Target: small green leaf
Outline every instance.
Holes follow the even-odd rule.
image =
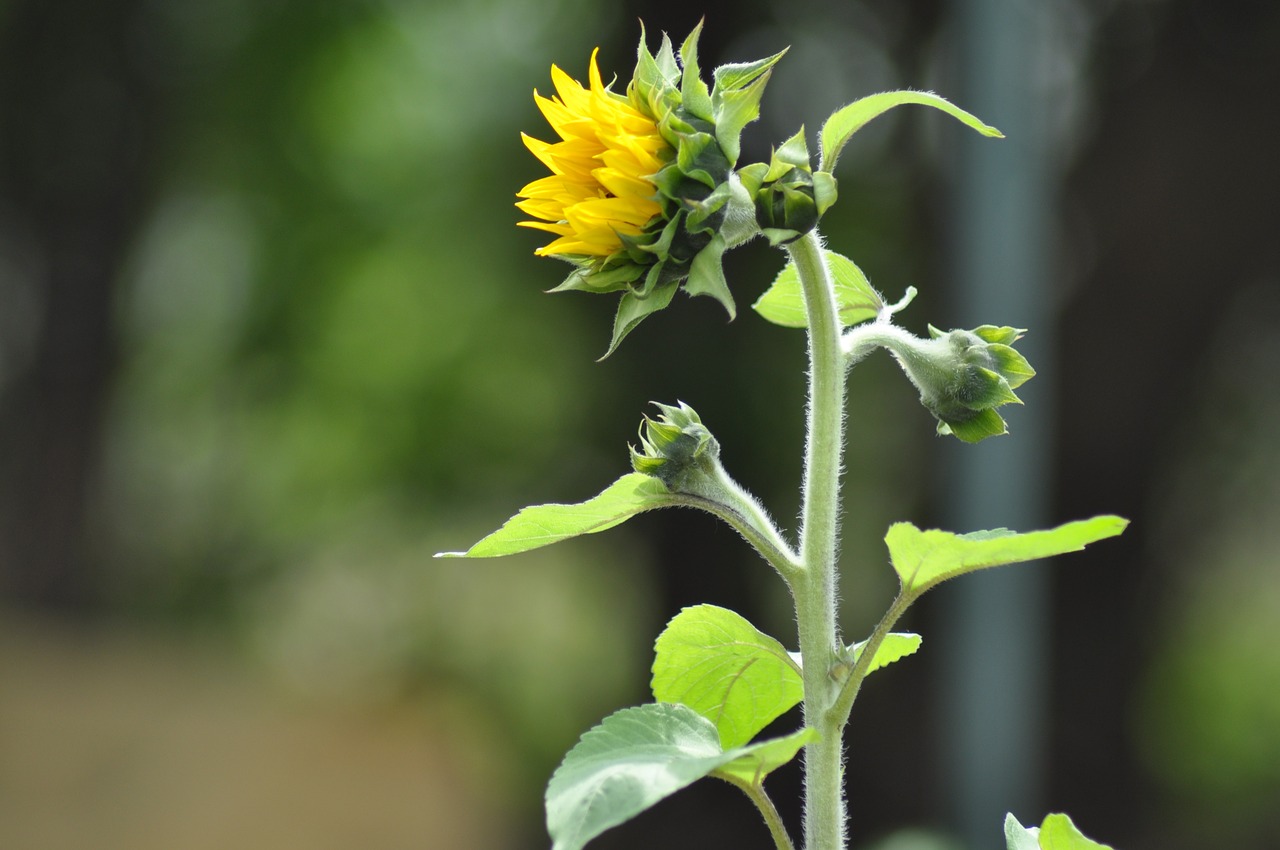
[[[1066,814],[1048,814],[1041,825],[1039,832],[1039,850],[1113,850],[1110,846],[1096,842],[1084,836]]]
[[[1005,816],[1004,828],[1007,850],[1039,850],[1038,829],[1034,827],[1028,828],[1023,826],[1011,812]]]
[[[931,106],[949,114],[968,126],[989,137],[1004,138],[999,130],[984,123],[972,115],[933,93],[912,91],[894,91],[866,96],[838,110],[830,116],[821,131],[821,170],[833,171],[841,151],[854,133],[871,120],[894,107],[907,104],[915,104]]]
[[[861,270],[852,260],[832,251],[824,251],[834,281],[839,315],[843,326],[849,326],[875,318],[883,306],[883,301]],[[785,327],[807,328],[807,317],[797,269],[793,263],[788,263],[771,286],[752,306],[764,319]]]
[[[655,703],[617,711],[581,737],[552,776],[546,791],[546,819],[554,850],[579,850],[594,837],[642,812],[668,796],[723,767],[734,777],[754,776],[753,771],[785,763],[782,757],[808,740],[802,733],[741,748],[722,750],[715,725],[686,705]]]
[[[761,632],[734,611],[706,604],[685,608],[671,620],[656,642],[652,686],[655,700],[685,704],[716,724],[724,748],[739,746],[753,739],[764,727],[803,699],[803,683],[799,667],[781,643]]]
[[[572,504],[544,504],[523,509],[505,523],[501,528],[485,537],[465,552],[440,552],[436,557],[497,557],[531,550],[580,535],[599,532],[615,526],[638,513],[670,504],[670,493],[661,482],[647,475],[633,472],[623,476],[598,495],[582,503]]]
[[[1064,524],[1053,529],[1024,533],[1017,533],[1004,529],[958,534],[937,530],[921,530],[910,523],[900,522],[891,526],[885,538],[893,565],[905,591],[918,595],[941,582],[959,575],[990,567],[1035,560],[1082,549],[1088,544],[1122,533],[1129,521],[1117,516],[1108,515]]]
[[[915,653],[919,648],[922,642],[921,636],[913,633],[889,633],[884,638],[876,652],[867,670],[868,674],[910,655]],[[852,665],[856,663],[867,641],[863,641],[850,645],[847,649]]]
[[[784,737],[766,741],[752,747],[750,752],[717,769],[713,774],[718,777],[737,784],[760,786],[769,773],[790,762],[803,746],[818,738],[817,729],[805,728]]]

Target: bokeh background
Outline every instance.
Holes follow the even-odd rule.
[[[727,466],[790,528],[798,509],[804,340],[746,310],[782,264],[763,243],[731,253],[727,269],[742,311],[731,325],[710,299],[684,300],[643,326],[603,364],[613,299],[543,294],[565,269],[531,255],[539,236],[515,229],[514,190],[539,174],[517,134],[548,135],[529,95],[548,90],[551,61],[580,77],[596,45],[606,74],[629,75],[640,25],[681,38],[705,13],[704,64],[755,59],[791,45],[744,140],[744,162],[857,96],[891,88],[933,88],[968,106],[961,48],[966,3],[923,0],[665,3],[586,0],[58,0],[0,1],[0,847],[15,850],[195,848],[542,848],[541,789],[563,751],[604,714],[645,699],[651,640],[678,607],[707,601],[735,608],[786,642],[795,638],[783,589],[730,530],[691,512],[642,517],[608,534],[497,562],[432,561],[432,552],[465,547],[526,503],[585,499],[627,468],[626,444],[649,400],[690,401],[722,441]],[[1022,79],[1045,106],[1046,261],[1033,332],[1044,463],[1034,482],[1050,522],[1114,511],[1135,521],[1125,537],[1045,567],[1049,591],[1037,692],[999,695],[1045,706],[1035,812],[1067,810],[1087,832],[1125,849],[1280,848],[1280,441],[1280,164],[1280,5],[1239,0],[1053,0],[1034,4],[1049,33]],[[903,109],[860,132],[840,164],[841,201],[823,229],[892,298],[913,284],[923,293],[902,319],[915,331],[967,321],[954,294],[961,129],[939,114]],[[849,775],[856,847],[955,847],[961,818],[941,757],[950,735],[937,635],[951,597],[944,588],[909,616],[925,649],[873,680],[855,715]],[[851,636],[866,632],[894,590],[879,539],[892,520],[944,521],[950,451],[886,357],[857,370],[848,418],[856,442],[846,477],[844,626]],[[704,782],[599,840],[600,848],[770,846],[752,810],[730,786]],[[791,766],[769,781],[792,824],[797,773]],[[1033,420],[1012,412],[1013,446]],[[1019,326],[1022,314],[980,319]]]

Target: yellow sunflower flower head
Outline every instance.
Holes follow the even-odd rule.
[[[758,62],[718,68],[713,89],[700,78],[697,56],[698,25],[677,53],[666,35],[657,54],[650,54],[642,34],[636,69],[624,95],[604,83],[593,51],[586,87],[553,65],[554,97],[535,96],[535,101],[560,141],[549,143],[524,135],[525,145],[552,173],[521,188],[517,207],[532,218],[518,224],[547,232],[556,237],[534,253],[564,259],[576,267],[555,291],[623,292],[607,356],[646,317],[668,305],[681,285],[689,294],[715,296],[733,318],[736,310],[720,265],[724,251],[758,232],[752,200],[734,174],[742,128],[757,117],[764,86],[781,53]]]

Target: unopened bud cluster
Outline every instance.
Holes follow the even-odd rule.
[[[1021,329],[984,325],[972,330],[941,331],[930,326],[930,340],[912,339],[912,343],[896,343],[891,349],[920,393],[921,402],[938,421],[938,434],[952,434],[966,442],[977,442],[988,437],[1007,433],[1007,425],[996,409],[1005,404],[1022,402],[1013,391],[1036,374],[1025,358],[1011,346],[1024,333]]]
[[[661,413],[656,420],[646,416],[641,426],[639,437],[642,448],[631,447],[632,467],[638,472],[659,478],[671,491],[680,492],[687,490],[691,476],[704,476],[714,474],[720,451],[719,444],[694,410],[681,401],[677,407],[656,403]]]

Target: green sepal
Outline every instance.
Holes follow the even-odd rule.
[[[821,170],[834,171],[839,155],[854,133],[871,120],[888,110],[900,105],[915,104],[930,106],[945,112],[968,126],[989,137],[1004,138],[999,130],[984,123],[974,116],[935,94],[928,92],[904,91],[894,91],[866,96],[838,110],[829,117],[821,131]]]
[[[982,325],[970,331],[990,344],[1011,345],[1023,336],[1027,330],[1005,326]]]
[[[997,343],[993,343],[988,346],[987,350],[995,362],[996,369],[1005,380],[1011,389],[1016,389],[1037,374],[1024,356],[1008,345]]]
[[[818,171],[812,174],[814,201],[820,218],[835,202],[838,195],[836,178],[830,172]]]
[[[937,420],[936,433],[940,436],[952,435],[967,443],[973,444],[989,437],[1004,435],[1008,433],[1007,423],[994,409],[987,409],[971,413],[973,414],[967,418],[954,417],[948,420]]]
[[[723,271],[722,258],[727,246],[722,235],[717,232],[706,247],[695,256],[690,267],[690,273],[684,285],[685,290],[692,295],[707,295],[713,297],[723,305],[727,312],[731,322],[736,316],[736,306]]]
[[[778,180],[793,168],[809,169],[810,165],[810,158],[807,146],[804,127],[803,126],[780,146],[774,150],[771,160],[770,167],[765,177],[765,182]]]
[[[683,43],[681,49],[681,61],[683,68],[681,87],[682,105],[687,112],[708,122],[714,122],[715,118],[710,92],[706,84],[701,78],[697,55],[697,44],[704,22],[700,20]]]
[[[740,154],[740,137],[742,130],[759,116],[759,105],[773,66],[786,53],[786,49],[770,57],[752,63],[724,65],[716,69],[713,74],[714,83],[711,95],[717,139],[731,166],[735,164]]]
[[[630,263],[625,263],[611,268],[606,267],[596,271],[582,267],[576,268],[560,284],[546,291],[551,294],[566,291],[585,291],[595,293],[604,293],[623,290],[644,274],[646,268]]]
[[[646,297],[642,297],[631,291],[625,292],[620,300],[614,323],[612,339],[607,350],[600,360],[604,360],[614,352],[622,340],[633,331],[645,318],[667,307],[673,298],[678,284],[673,282],[668,284],[657,286]]]
[[[757,194],[769,169],[769,163],[753,163],[735,171],[744,188],[753,199]]]

